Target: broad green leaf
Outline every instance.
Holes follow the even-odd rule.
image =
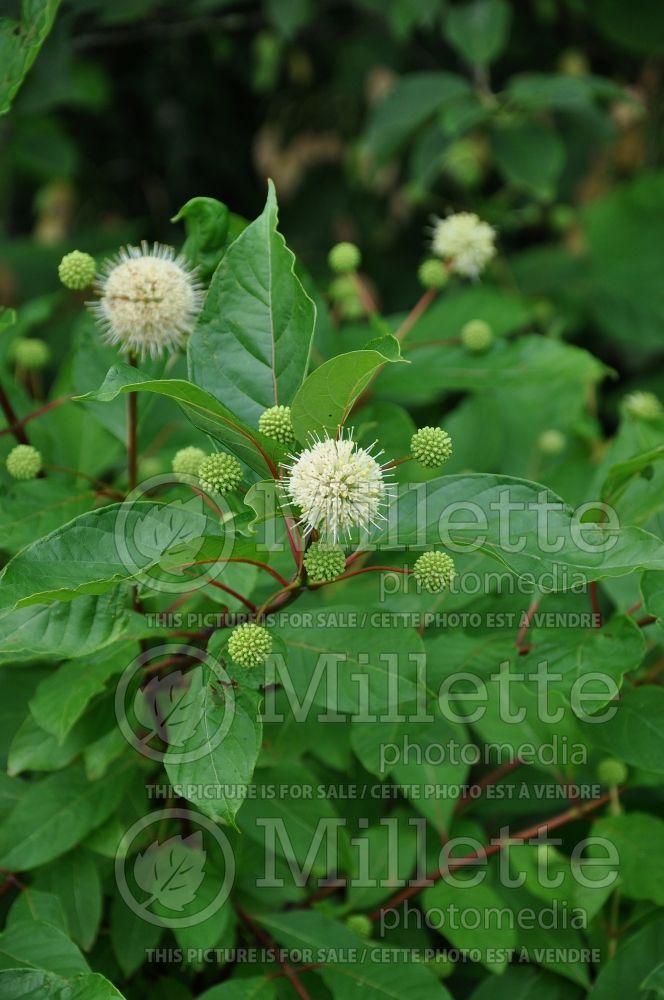
[[[11,924],[0,937],[0,969],[11,969],[21,967],[39,969],[65,976],[70,976],[89,970],[89,966],[77,947],[63,931],[49,923],[38,920],[28,921]]]
[[[471,1000],[580,1000],[582,993],[576,992],[570,984],[535,966],[526,966],[514,965],[507,968],[501,977],[492,976],[485,978],[471,996]]]
[[[453,6],[448,10],[445,22],[445,36],[467,62],[474,66],[484,66],[494,61],[501,53],[507,43],[512,13],[510,5],[504,0],[469,0]]]
[[[53,651],[57,650],[58,659],[87,657],[124,637],[130,627],[139,623],[128,607],[128,595],[123,589],[118,588],[102,596],[83,596],[67,603],[36,605],[11,611],[0,611],[0,642],[2,646],[0,661],[13,662],[53,657]],[[79,665],[78,674],[83,673]]]
[[[347,908],[351,911],[366,911],[375,908],[378,904],[392,895],[401,887],[405,886],[415,870],[417,858],[417,835],[415,825],[408,822],[410,815],[404,812],[395,812],[388,817],[384,817],[385,821],[373,826],[362,832],[362,840],[366,842],[366,873],[358,870],[351,879],[347,892]]]
[[[398,79],[382,101],[376,105],[369,120],[365,139],[368,150],[377,162],[383,162],[396,153],[409,137],[440,109],[472,94],[472,88],[462,76],[448,72],[419,72],[405,75]]]
[[[603,719],[604,712],[600,713],[599,721],[589,721],[582,726],[586,739],[610,754],[619,758],[633,766],[660,774],[664,773],[664,689],[653,685],[642,685],[625,689],[611,718]]]
[[[6,540],[2,547],[11,553],[17,552],[36,538],[54,530],[79,515],[90,509],[94,502],[94,493],[79,484],[73,485],[71,480],[64,482],[52,477],[19,483],[13,482],[0,498],[0,531]]]
[[[308,444],[313,437],[336,436],[345,423],[356,400],[369,383],[374,374],[386,363],[400,360],[392,351],[393,338],[389,337],[385,349],[391,356],[378,350],[361,350],[339,355],[324,363],[309,376],[296,394],[291,407],[292,424],[296,438],[303,444]]]
[[[270,181],[266,205],[262,214],[242,232],[229,248],[214,275],[195,329],[188,343],[189,370],[192,381],[210,392],[244,420],[255,426],[263,410],[272,406],[290,404],[306,373],[315,321],[315,307],[294,272],[295,259],[277,228],[277,205],[274,187]]]
[[[54,893],[35,888],[31,885],[24,890],[16,899],[8,913],[5,927],[7,929],[19,923],[38,921],[52,925],[66,934],[68,930],[67,919],[61,901]]]
[[[647,480],[652,477],[652,464],[664,459],[664,445],[660,445],[610,467],[602,487],[601,495],[603,500],[609,504],[616,504],[635,477],[639,476]]]
[[[664,859],[661,855],[660,847],[664,834],[664,821],[654,816],[640,812],[632,812],[614,816],[604,816],[593,824],[592,837],[607,841],[617,853],[621,892],[632,899],[652,901],[660,906],[664,905]],[[606,859],[607,853],[605,845],[591,843],[588,848],[588,855]]]
[[[196,724],[187,740],[178,747],[178,753],[186,754],[194,748],[201,750],[197,759],[187,762],[170,763],[167,756],[166,771],[173,784],[193,789],[188,798],[215,820],[234,825],[234,818],[244,799],[243,790],[249,786],[260,749],[262,730],[257,693],[245,690],[238,693],[230,707],[223,690],[217,690],[213,678],[208,677],[203,689],[203,699],[196,704]],[[229,711],[233,713],[230,725],[218,745],[215,739]],[[196,789],[206,789],[200,797]]]
[[[175,400],[195,427],[209,435],[261,475],[273,474],[279,459],[285,450],[272,439],[266,437],[246,424],[206,390],[185,380],[153,380],[127,365],[117,365],[110,369],[102,386],[97,390],[78,398],[85,400],[111,401],[121,393],[134,392],[153,392]]]
[[[167,554],[185,544],[198,544],[205,535],[219,535],[221,530],[217,522],[208,517],[198,499],[184,503],[163,504],[146,502],[114,505],[85,514],[34,543],[15,556],[6,566],[2,575],[2,601],[5,607],[17,608],[56,600],[67,601],[81,594],[101,595],[122,580],[130,580],[163,564]]]
[[[97,973],[88,973],[77,975],[67,980],[48,972],[25,969],[13,969],[6,971],[0,971],[0,992],[4,1000],[69,1000],[124,1000],[124,996],[103,976]]]
[[[32,783],[26,793],[0,827],[0,865],[11,870],[22,871],[36,867],[60,856],[81,842],[86,835],[111,815],[121,800],[131,776],[131,769],[124,767],[96,782],[89,782],[81,767],[75,766]]]
[[[187,236],[181,251],[184,256],[196,266],[197,274],[204,280],[209,280],[220,261],[227,244],[230,213],[227,206],[215,199],[206,197],[194,197],[188,201],[170,221],[175,222],[184,220]]]
[[[43,43],[51,30],[61,0],[21,0],[21,20],[17,22],[7,18],[0,19],[0,86],[0,116],[7,113],[25,77],[35,60]]]
[[[400,485],[388,513],[388,524],[373,531],[370,541],[379,551],[396,550],[422,545],[470,546],[489,555],[514,573],[532,580],[533,588],[548,591],[566,590],[592,580],[628,574],[636,568],[655,569],[664,567],[664,556],[660,542],[655,536],[635,527],[622,528],[582,520],[557,496],[538,484],[505,476],[468,475],[443,477],[425,483]],[[508,503],[513,505],[510,516],[506,512]],[[542,534],[544,525],[549,535]]]
[[[491,972],[500,973],[506,969],[508,951],[516,946],[517,941],[514,929],[507,923],[491,915],[501,913],[501,898],[484,881],[477,884],[461,884],[458,871],[453,885],[443,879],[422,893],[422,903],[434,927],[458,948],[473,950],[479,953],[479,959]],[[455,921],[448,919],[452,907],[456,908],[461,917]],[[472,930],[463,919],[463,914],[466,910],[471,914]],[[479,925],[472,915],[480,915]],[[484,913],[487,919],[481,919]],[[495,957],[491,954],[495,950]]]
[[[126,668],[138,651],[138,643],[124,643],[110,650],[106,650],[89,657],[84,661],[79,659],[63,663],[39,684],[29,704],[31,714],[40,727],[62,742],[95,696],[104,691],[108,680]],[[79,599],[70,603],[58,604],[50,607],[67,608],[75,605]]]
[[[146,950],[157,946],[163,934],[163,928],[157,924],[145,920],[126,905],[119,895],[114,895],[110,910],[110,939],[113,952],[122,971],[126,977],[133,975],[146,961]]]
[[[641,997],[642,993],[642,985],[647,976],[661,963],[661,956],[664,952],[664,919],[660,918],[649,923],[634,934],[624,939],[620,944],[616,955],[601,968],[597,978],[588,996],[588,1000],[616,1000],[616,997]]]
[[[497,166],[505,180],[520,188],[524,188],[536,196],[547,199],[553,197],[557,180],[564,166],[565,148],[554,129],[534,120],[495,129],[492,136],[492,148]]]
[[[529,111],[586,111],[598,100],[628,100],[628,94],[622,87],[611,80],[591,75],[579,76],[564,74],[525,72],[516,74],[510,77],[505,92],[510,101],[522,109]]]
[[[659,619],[664,618],[664,575],[660,572],[645,572],[641,579],[641,590],[645,609],[647,613],[655,615]]]
[[[82,848],[78,848],[57,859],[40,872],[39,884],[45,886],[60,900],[65,912],[70,933],[73,939],[86,951],[90,949],[96,939],[102,917],[103,897],[100,875],[93,856],[90,852]]]
[[[198,1000],[272,1000],[276,996],[274,981],[261,977],[243,977],[239,976],[207,990],[199,996]]]
[[[350,605],[330,605],[327,610],[315,611],[302,601],[303,614],[298,616],[276,616],[272,629],[286,647],[286,661],[278,664],[275,679],[283,685],[290,700],[292,711],[299,717],[305,717],[313,704],[332,713],[358,713],[368,717],[383,712],[386,707],[415,700],[418,680],[424,658],[422,642],[415,630],[395,627],[377,627],[382,613],[378,608],[359,609]]]
[[[312,961],[321,963],[320,975],[334,997],[362,996],[366,1000],[391,1000],[406,996],[411,1000],[451,1000],[451,996],[446,989],[423,964],[396,956],[386,963],[380,961],[380,949],[377,955],[370,946],[363,947],[359,938],[341,924],[325,914],[313,910],[308,912],[296,911],[256,915],[256,919],[277,943],[289,949],[306,949],[312,956]],[[343,957],[342,962],[334,955]]]

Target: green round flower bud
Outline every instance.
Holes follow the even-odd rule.
[[[448,587],[455,575],[454,560],[444,552],[436,551],[423,553],[416,561],[413,568],[413,576],[420,587],[430,593],[439,593]]]
[[[421,263],[418,270],[418,279],[421,285],[426,289],[434,289],[439,290],[446,286],[449,280],[449,276],[448,271],[443,262],[436,258],[428,258]]]
[[[328,284],[327,293],[334,302],[340,302],[346,299],[355,299],[359,298],[357,287],[350,274],[341,274]]]
[[[21,480],[30,480],[35,478],[38,474],[42,466],[42,458],[40,452],[32,446],[20,444],[13,448],[7,457],[6,462],[7,471],[14,479]]]
[[[285,405],[277,405],[267,409],[260,415],[258,426],[260,432],[284,445],[293,445],[295,441],[292,424],[290,407]]]
[[[559,204],[552,207],[549,214],[550,223],[553,230],[559,233],[563,233],[570,229],[574,224],[576,220],[576,214],[572,206],[563,204]]]
[[[201,486],[209,492],[214,492],[224,495],[236,489],[242,481],[242,469],[238,460],[228,453],[218,452],[204,458],[200,464],[198,474]]]
[[[205,452],[201,449],[195,446],[187,446],[177,451],[172,460],[172,471],[178,475],[197,476],[202,462],[206,457]]]
[[[463,327],[461,331],[461,339],[463,347],[471,353],[482,353],[488,350],[493,341],[493,332],[491,326],[484,320],[477,319],[467,322]]]
[[[477,186],[483,180],[484,172],[479,144],[471,138],[465,138],[453,143],[446,151],[443,157],[443,168],[450,177],[460,185],[472,188]]]
[[[410,449],[413,458],[426,468],[435,468],[443,465],[450,457],[453,451],[451,437],[447,432],[437,427],[426,426],[420,429],[412,436]]]
[[[358,320],[365,316],[366,310],[359,296],[353,298],[348,298],[340,300],[338,307],[342,318],[349,321]]]
[[[361,261],[361,253],[356,245],[349,242],[341,242],[332,247],[328,255],[328,262],[332,271],[339,274],[356,271],[360,265]]]
[[[611,788],[625,783],[628,776],[628,768],[623,762],[615,758],[605,758],[598,764],[597,771],[597,775],[601,784]]]
[[[656,420],[662,413],[662,405],[659,400],[653,393],[642,391],[636,391],[627,395],[624,400],[624,407],[626,412],[631,416],[647,421]]]
[[[248,669],[253,668],[261,664],[272,651],[272,638],[268,630],[254,623],[244,623],[233,630],[228,641],[228,651],[231,658],[238,666]]]
[[[372,931],[372,922],[369,917],[363,914],[358,913],[349,915],[346,919],[345,926],[352,932],[362,939],[366,939],[370,938]]]
[[[453,975],[455,968],[454,961],[444,953],[439,953],[434,958],[427,961],[426,966],[440,979],[446,979]]]
[[[21,337],[14,341],[11,347],[11,357],[18,366],[28,370],[36,371],[42,369],[47,365],[50,358],[50,348],[45,342],[39,339]]]
[[[64,286],[72,290],[82,290],[93,284],[96,274],[96,263],[92,255],[76,250],[64,255],[58,267],[59,278]]]
[[[338,546],[319,541],[311,544],[304,558],[304,564],[310,581],[317,582],[332,581],[342,574],[345,569],[346,556],[342,548]]]
[[[565,449],[567,442],[566,436],[560,431],[556,429],[545,429],[539,436],[537,444],[538,448],[542,454],[550,456],[559,456]]]

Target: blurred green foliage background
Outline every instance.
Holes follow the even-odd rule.
[[[184,235],[168,221],[194,195],[215,196],[243,216],[255,217],[264,201],[266,176],[275,178],[283,232],[307,269],[327,283],[326,252],[339,238],[357,241],[381,306],[386,311],[407,308],[417,295],[416,269],[425,252],[430,215],[473,209],[499,230],[501,259],[490,280],[527,297],[532,320],[559,336],[585,345],[626,379],[664,395],[664,376],[657,374],[663,339],[664,178],[661,141],[664,7],[653,0],[477,0],[451,3],[445,0],[188,0],[1,0],[0,59],[2,63],[0,135],[0,303],[14,306],[57,292],[56,263],[72,246],[98,253],[142,237],[178,243]],[[60,331],[46,300],[27,321],[51,344],[56,364]],[[40,28],[48,36],[22,86],[17,90],[29,43],[38,47]],[[611,426],[616,408],[609,391],[605,418]]]

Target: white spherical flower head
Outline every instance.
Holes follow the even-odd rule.
[[[289,468],[285,486],[288,496],[301,512],[301,521],[307,533],[317,529],[323,539],[336,543],[340,537],[348,535],[353,528],[366,529],[383,517],[381,510],[388,496],[388,487],[385,482],[383,470],[370,451],[358,446],[351,437],[317,441],[297,457]]]
[[[431,246],[433,253],[447,262],[450,270],[464,277],[477,278],[487,264],[495,256],[495,231],[488,223],[484,222],[474,213],[462,212],[435,221]]]
[[[155,243],[152,248],[144,241],[140,248],[129,246],[119,251],[116,259],[106,263],[96,287],[100,296],[99,301],[91,305],[110,342],[117,345],[124,351],[142,358],[147,356],[158,357],[162,352],[173,353],[191,331],[202,302],[202,289],[192,269],[184,257],[176,255],[172,248]]]

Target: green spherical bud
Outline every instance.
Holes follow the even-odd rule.
[[[426,468],[435,468],[443,465],[450,457],[453,451],[451,437],[447,432],[437,427],[426,426],[420,429],[412,436],[410,449],[413,458]]]
[[[195,446],[187,446],[177,451],[172,460],[172,471],[178,475],[185,475],[194,477],[198,475],[201,464],[206,457],[205,452],[201,449]]]
[[[413,568],[413,576],[420,587],[430,593],[439,593],[446,589],[450,584],[455,575],[454,560],[444,552],[436,551],[423,553],[416,561]]]
[[[363,914],[350,914],[346,919],[345,926],[356,935],[363,939],[367,939],[371,936],[373,925],[369,917]]]
[[[6,466],[9,473],[14,479],[21,480],[30,480],[35,478],[38,474],[42,465],[42,458],[40,452],[32,446],[20,444],[12,449],[6,460]]]
[[[254,623],[244,623],[233,630],[228,641],[228,651],[231,658],[238,666],[249,669],[259,666],[272,651],[272,638],[268,630]]]
[[[352,276],[348,275],[339,275],[332,280],[328,287],[328,295],[334,301],[341,301],[347,299],[354,299],[359,297],[356,284]]]
[[[339,546],[319,541],[311,544],[304,558],[304,563],[309,580],[313,582],[333,581],[344,572],[346,559],[343,549]]]
[[[559,456],[565,449],[567,442],[566,436],[560,431],[556,429],[545,429],[539,436],[537,444],[541,453],[550,456]]]
[[[360,319],[366,315],[366,310],[359,296],[354,297],[341,300],[338,304],[339,311],[343,319],[351,321]]]
[[[293,445],[295,441],[292,424],[290,407],[285,405],[277,405],[267,409],[260,415],[258,426],[260,432],[284,445]]]
[[[597,775],[601,784],[608,787],[613,787],[624,784],[628,777],[628,768],[623,762],[615,758],[606,758],[598,764],[597,771]]]
[[[421,285],[426,289],[434,289],[439,290],[446,286],[449,280],[449,274],[447,269],[441,260],[434,258],[428,258],[421,263],[418,270],[418,279]]]
[[[96,263],[93,257],[86,253],[76,250],[64,255],[58,267],[59,278],[64,286],[72,290],[82,290],[92,285],[96,275]]]
[[[459,184],[468,187],[476,187],[483,178],[484,172],[478,143],[472,139],[467,138],[459,140],[451,145],[444,154],[443,163],[445,172]]]
[[[33,338],[19,338],[12,343],[11,351],[11,355],[16,365],[25,369],[36,371],[42,369],[47,365],[50,358],[50,348],[44,341]]]
[[[198,474],[201,486],[209,492],[214,492],[224,495],[236,489],[242,481],[242,469],[238,460],[228,453],[218,452],[204,458],[200,464]]]
[[[339,274],[356,271],[360,265],[361,261],[361,254],[359,249],[356,245],[349,242],[341,242],[332,247],[328,255],[328,262],[332,271]]]
[[[552,207],[549,216],[551,226],[554,231],[560,233],[566,232],[576,222],[576,214],[573,208],[568,205],[560,204]]]
[[[482,353],[488,350],[493,341],[493,332],[491,326],[484,320],[477,319],[467,322],[463,327],[461,331],[461,341],[465,349],[472,353]]]
[[[642,391],[636,391],[627,395],[624,400],[624,407],[626,412],[631,416],[647,421],[656,420],[662,413],[662,405],[659,400],[653,393]]]

